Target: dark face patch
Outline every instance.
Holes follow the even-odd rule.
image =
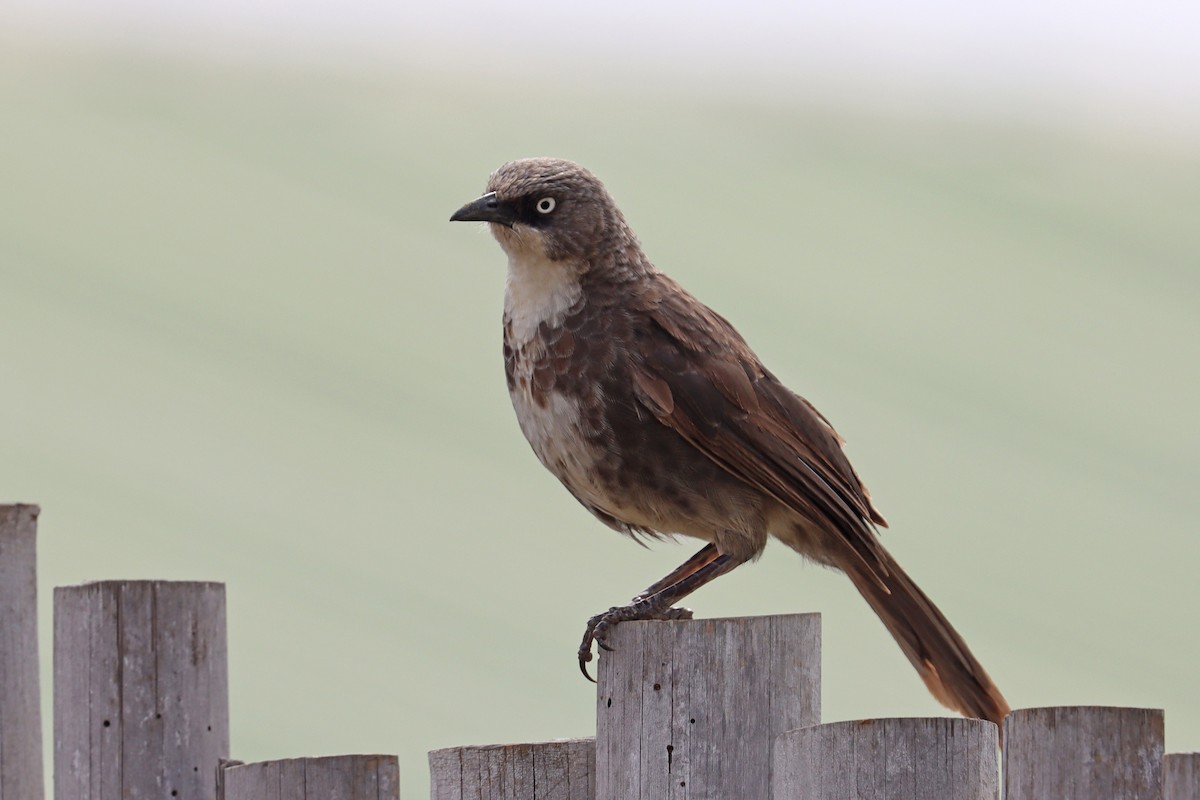
[[[598,178],[585,169],[570,162],[554,159],[529,159],[505,164],[490,177],[487,188],[505,208],[507,218],[541,234],[547,257],[553,260],[588,259],[617,231],[625,232],[627,228],[615,204]]]
[[[536,191],[511,200],[515,220],[520,223],[536,229],[549,229],[554,227],[556,220],[562,218],[564,205],[568,213],[571,205],[570,200],[549,193],[538,196]]]

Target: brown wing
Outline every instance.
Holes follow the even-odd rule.
[[[769,495],[802,516],[831,531],[836,531],[873,576],[887,570],[872,525],[886,525],[842,450],[840,437],[824,417],[805,401],[782,385],[761,363],[730,324],[664,276],[658,276],[651,289],[634,301],[647,318],[639,348],[642,359],[634,368],[632,376],[636,396],[659,420],[733,475]]]

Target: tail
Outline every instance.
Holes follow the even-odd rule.
[[[870,571],[862,560],[856,558],[841,566],[896,640],[934,697],[945,706],[967,717],[985,719],[1000,725],[1010,709],[1003,696],[957,632],[933,603],[881,546],[877,554],[879,561],[877,571]]]

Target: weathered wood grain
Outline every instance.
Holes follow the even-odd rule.
[[[614,649],[601,655],[598,671],[597,712],[597,800],[668,800],[699,797],[768,800],[771,780],[771,745],[776,734],[820,722],[820,618],[817,614],[766,617],[623,623],[615,627],[609,642]]]
[[[1158,800],[1163,797],[1162,769],[1164,730],[1162,710],[1103,707],[1051,707],[1014,710],[1004,722],[1004,779],[1006,800]]]
[[[587,738],[536,743],[457,747],[431,751],[429,755],[431,782],[431,800],[595,800],[595,739]]]
[[[290,759],[223,766],[220,779],[224,794],[217,800],[399,800],[399,770],[397,757],[393,755],[345,755],[340,756]]]
[[[224,585],[216,583],[148,581],[107,581],[55,589],[54,630],[55,800],[111,800],[141,798],[214,800],[216,765],[229,751],[227,656]]]
[[[999,797],[998,726],[983,719],[939,718],[879,719],[829,723],[787,732],[775,739],[772,800],[995,800]]]
[[[1200,753],[1177,753],[1165,755],[1163,765],[1164,789],[1163,800],[1200,800]]]
[[[39,654],[37,638],[36,555],[36,533],[39,508],[35,505],[0,505],[0,800],[40,800],[44,797],[39,671]]]

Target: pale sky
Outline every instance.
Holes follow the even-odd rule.
[[[741,3],[621,0],[589,5],[548,0],[449,0],[436,4],[371,0],[121,0],[8,0],[0,12],[0,26],[13,30],[108,39],[169,48],[210,49],[332,51],[415,62],[426,68],[491,69],[500,72],[517,64],[548,77],[619,70],[651,78],[729,81],[752,92],[779,85],[862,84],[869,86],[936,86],[956,92],[1045,97],[1100,110],[1109,105],[1175,120],[1200,118],[1200,1],[1151,0],[1135,3],[1018,0],[964,3],[947,0],[917,0],[900,4],[869,0],[820,4],[780,2]]]

